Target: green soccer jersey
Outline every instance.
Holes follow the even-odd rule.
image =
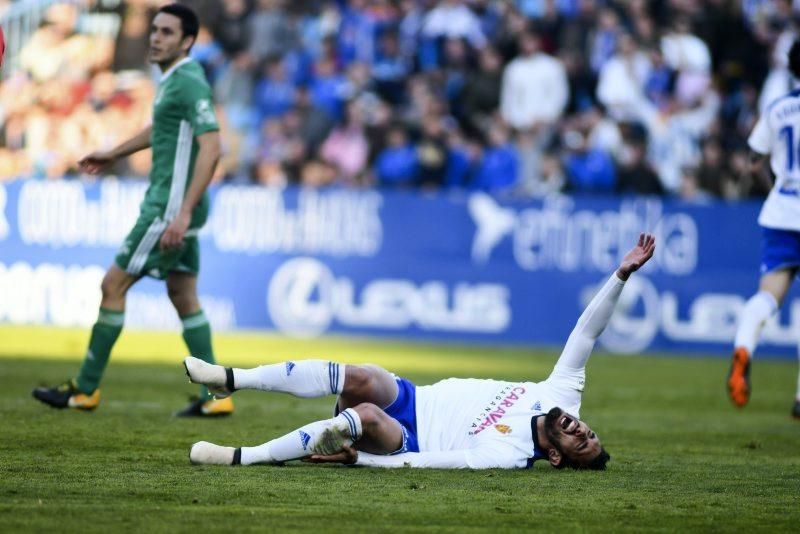
[[[164,73],[157,90],[154,103],[151,140],[152,150],[152,166],[149,185],[142,208],[143,211],[157,211],[164,221],[171,221],[177,216],[192,179],[198,148],[195,138],[201,134],[219,129],[212,101],[212,91],[199,64],[189,58],[184,58]],[[201,227],[207,216],[209,202],[207,192],[192,213],[191,227]]]

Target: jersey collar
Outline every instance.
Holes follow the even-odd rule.
[[[527,467],[531,467],[536,460],[543,459],[547,457],[539,443],[538,435],[537,422],[538,418],[546,416],[543,414],[532,417],[531,421],[532,439],[534,447],[534,453],[533,457],[529,458]]]
[[[175,64],[163,73],[159,83],[163,83],[169,76],[179,68],[193,59],[187,56]]]

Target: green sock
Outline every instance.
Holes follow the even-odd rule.
[[[98,387],[110,356],[111,351],[122,329],[124,321],[124,311],[109,310],[101,307],[99,313],[98,318],[92,329],[88,350],[77,377],[77,386],[83,393],[90,394]]]
[[[211,331],[210,326],[202,310],[180,318],[183,324],[183,338],[188,348],[191,355],[214,365],[215,361],[211,340]],[[201,386],[200,391],[200,399],[210,399],[213,397],[205,386]]]

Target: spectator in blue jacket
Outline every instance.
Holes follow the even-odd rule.
[[[514,145],[510,143],[508,130],[501,123],[495,123],[489,129],[489,146],[485,149],[483,157],[476,168],[472,183],[473,188],[495,193],[511,190],[517,184],[519,168],[519,159]]]
[[[401,125],[395,125],[387,132],[387,146],[377,155],[374,168],[375,177],[380,186],[398,187],[415,185],[417,166],[416,151],[414,147],[409,141],[407,133]]]
[[[567,189],[572,192],[603,193],[611,193],[615,191],[617,179],[617,175],[613,159],[608,153],[601,149],[589,147],[585,134],[576,130],[570,130],[564,134],[564,144],[569,153],[565,158],[565,168],[568,180]]]

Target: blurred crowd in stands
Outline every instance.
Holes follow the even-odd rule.
[[[216,178],[237,183],[328,185],[430,189],[451,188],[479,189],[506,196],[538,197],[555,191],[671,195],[700,203],[712,198],[738,199],[765,195],[769,186],[749,175],[747,137],[761,111],[771,100],[794,88],[784,57],[800,27],[800,1],[783,0],[186,0],[199,14],[202,28],[191,55],[202,64],[215,91],[225,150]],[[159,0],[90,0],[88,10],[65,4],[54,6],[21,51],[18,70],[6,74],[0,90],[0,179],[24,176],[58,177],[76,173],[75,161],[88,150],[108,148],[147,125],[158,71],[146,62],[150,20]],[[147,175],[150,156],[145,152],[120,163],[113,171],[121,175]],[[118,17],[117,31],[97,31],[92,17]]]

